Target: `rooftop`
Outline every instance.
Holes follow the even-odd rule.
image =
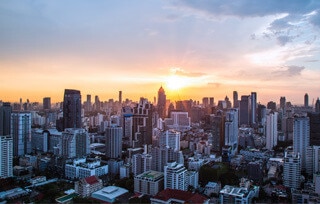
[[[156,180],[164,177],[164,173],[162,172],[154,171],[150,170],[152,171],[148,171],[138,175],[135,177],[140,178],[149,179]]]
[[[185,201],[185,203],[203,203],[207,200],[208,200],[207,198],[197,193],[192,193],[192,192],[174,189],[165,189],[154,196],[154,199],[162,200],[163,201],[167,201],[170,199],[175,199],[183,201]]]

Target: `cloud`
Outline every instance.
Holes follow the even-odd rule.
[[[184,76],[189,77],[201,77],[206,75],[205,73],[199,72],[188,72],[180,68],[171,68],[171,70],[170,71],[174,73],[176,75]]]
[[[312,24],[317,27],[320,28],[320,9],[319,9],[315,12],[311,14],[313,15],[310,15],[310,20],[311,24]]]
[[[273,77],[289,77],[300,76],[302,71],[306,68],[303,66],[289,65],[291,66],[287,66],[281,67],[281,70],[276,71],[272,72]]]
[[[219,16],[223,15],[227,16],[250,17],[259,17],[284,13],[304,13],[308,11],[312,8],[319,6],[319,2],[311,0],[281,0],[283,1],[275,0],[262,1],[242,0],[236,0],[238,1],[230,0],[223,0],[225,1],[217,0],[201,0],[197,1],[191,0],[181,0],[182,4],[193,9],[203,11],[209,14]]]

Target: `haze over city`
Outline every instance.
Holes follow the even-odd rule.
[[[320,2],[315,0],[282,0],[256,1],[242,0],[235,2],[231,0],[219,1],[215,0],[205,1],[89,1],[80,0],[62,1],[45,1],[35,0],[17,1],[13,0],[0,2],[0,80],[0,100],[14,102],[22,98],[40,102],[44,96],[50,96],[53,102],[63,101],[63,89],[68,88],[81,90],[82,94],[99,95],[100,99],[116,98],[119,90],[123,91],[124,98],[138,99],[143,96],[152,100],[160,86],[164,87],[169,99],[191,99],[199,100],[205,96],[213,96],[217,99],[221,99],[228,95],[230,99],[234,90],[238,91],[239,95],[248,95],[253,91],[258,92],[258,102],[279,101],[280,96],[284,96],[294,104],[302,104],[304,94],[308,93],[310,101],[318,99],[320,83],[319,56]]]

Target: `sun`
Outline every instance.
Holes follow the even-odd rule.
[[[182,88],[183,88],[188,85],[187,79],[184,77],[176,75],[171,75],[166,78],[166,84],[168,88],[169,89],[173,91],[176,91]]]

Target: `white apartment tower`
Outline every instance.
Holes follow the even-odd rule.
[[[151,170],[152,160],[152,156],[148,154],[134,154],[132,158],[132,171],[134,175],[135,176],[144,172]]]
[[[164,182],[164,186],[165,190],[166,188],[182,190],[187,190],[188,186],[186,181],[186,177],[187,169],[182,165],[184,164],[179,164],[175,162],[168,162],[167,166],[164,167],[164,177],[165,177]]]
[[[14,176],[13,175],[13,138],[10,136],[0,136],[0,156],[1,160],[0,171],[0,178],[5,178]]]
[[[31,150],[31,126],[32,122],[31,113],[27,112],[14,112],[16,113],[11,113],[11,134],[13,138],[13,155],[15,156],[19,156],[24,155],[30,152]]]
[[[64,132],[62,132],[61,142],[60,146],[61,146],[60,154],[65,157],[67,158],[82,157],[87,155],[90,154],[90,140],[88,134],[88,133],[85,129],[79,128],[66,128]]]
[[[300,188],[301,170],[301,158],[299,153],[297,154],[296,154],[292,151],[286,151],[285,154],[283,172],[283,179],[284,185],[291,188],[296,188],[294,189]]]
[[[277,126],[278,113],[276,112],[271,111],[268,115],[267,113],[266,122],[266,147],[268,150],[272,150],[274,146],[278,145],[277,144],[278,135]]]
[[[230,146],[231,148],[231,154],[233,155],[237,152],[238,140],[238,110],[236,109],[231,109],[226,112],[225,126],[225,140],[224,145],[226,146]]]
[[[307,117],[294,117],[293,138],[293,151],[297,154],[299,153],[301,157],[301,167],[302,169],[306,169],[306,156],[307,158],[306,151],[307,148],[310,144],[310,127],[309,118]]]
[[[175,151],[179,151],[180,149],[180,132],[179,132],[172,130],[169,130],[161,132],[159,140],[159,145],[160,147],[165,146],[167,146],[171,148]]]
[[[106,155],[108,158],[112,158],[116,159],[117,158],[121,158],[122,152],[122,127],[115,125],[110,125],[112,126],[108,126],[105,131],[106,139]]]

